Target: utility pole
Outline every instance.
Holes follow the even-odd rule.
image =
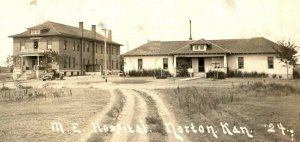
[[[104,51],[105,53],[104,56],[105,54],[104,59],[104,71],[105,69],[104,78],[106,83],[107,81],[107,45],[106,40],[107,36],[106,35],[107,29],[105,28],[101,29],[103,30],[105,35],[104,36]]]
[[[192,29],[191,24],[191,20],[189,20],[190,30],[190,35],[189,40],[192,40],[192,30],[191,27]]]

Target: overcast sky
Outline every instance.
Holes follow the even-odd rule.
[[[7,36],[23,32],[26,28],[48,21],[52,21],[78,27],[78,21],[84,21],[84,29],[90,29],[93,24],[97,25],[101,22],[105,24],[107,28],[112,30],[113,40],[124,45],[120,53],[124,53],[145,43],[149,40],[188,40],[189,36],[189,19],[192,19],[192,35],[193,39],[228,39],[241,38],[264,37],[273,41],[289,39],[300,46],[300,0],[37,0],[37,5],[30,5],[31,0],[1,0],[0,11],[1,20],[0,25],[0,65],[2,65],[8,55],[12,53],[12,39]],[[100,27],[97,27],[97,31],[101,32]]]

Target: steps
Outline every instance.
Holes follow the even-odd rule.
[[[194,73],[193,77],[206,78],[206,73],[204,72],[198,72]]]

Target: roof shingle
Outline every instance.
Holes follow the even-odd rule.
[[[81,36],[80,29],[77,27],[75,27],[63,24],[57,23],[51,21],[48,21],[46,22],[26,29],[48,29],[48,31],[44,33],[39,34],[38,36],[51,36],[55,35],[71,37],[80,38]],[[104,41],[104,36],[98,33],[96,33],[96,39],[93,36],[93,32],[90,30],[83,29],[83,37],[86,38],[93,40],[96,40]],[[15,38],[18,37],[29,37],[33,36],[31,35],[29,30],[26,31],[16,35],[8,36],[11,37]],[[113,44],[121,45],[121,44],[111,41],[106,41]]]
[[[236,39],[214,40],[206,40],[202,39],[198,40],[178,41],[152,41],[145,44],[122,55],[125,56],[145,56],[166,55],[189,54],[227,54],[225,53],[234,54],[254,54],[275,53],[274,47],[275,48],[279,45],[265,38],[259,37],[258,38],[244,39]],[[204,44],[204,43],[210,45],[208,50],[204,51],[192,51],[191,44]]]

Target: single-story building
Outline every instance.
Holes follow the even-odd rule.
[[[243,39],[206,40],[204,39],[197,40],[175,41],[151,41],[122,55],[124,58],[124,73],[134,70],[162,69],[170,72],[173,76],[176,76],[176,70],[184,63],[193,71],[194,76],[205,77],[207,72],[214,70],[222,71],[226,73],[229,71],[254,72],[269,74],[270,78],[272,76],[286,78],[286,68],[282,62],[276,57],[275,48],[279,45],[263,37],[255,37],[257,38]],[[289,68],[289,73],[288,71],[289,78],[292,77],[293,68]]]

